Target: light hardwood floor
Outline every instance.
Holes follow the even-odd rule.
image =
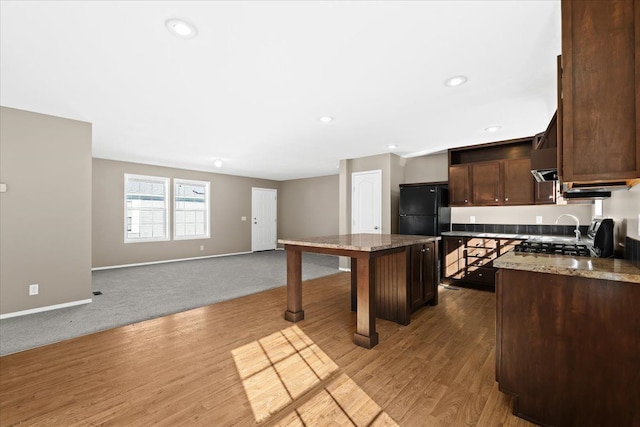
[[[440,305],[423,308],[413,315],[408,327],[377,319],[380,343],[369,351],[352,344],[356,315],[350,311],[349,273],[343,273],[303,283],[304,321],[293,324],[283,320],[286,294],[284,287],[7,356],[0,357],[0,425],[153,425],[300,425],[313,426],[338,425],[465,426],[533,426],[511,414],[511,399],[499,392],[494,379],[495,353],[495,294],[471,289],[455,291],[440,288]]]

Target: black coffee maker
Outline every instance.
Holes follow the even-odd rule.
[[[587,239],[599,258],[610,258],[614,256],[614,224],[613,220],[609,218],[601,219],[596,218],[592,220],[587,233]]]

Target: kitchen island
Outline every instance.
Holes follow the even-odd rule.
[[[496,285],[496,377],[501,391],[514,397],[513,414],[542,425],[619,426],[640,426],[640,269],[625,260],[542,254],[529,254],[509,252],[493,262],[498,269]]]
[[[373,348],[378,342],[375,321],[377,310],[384,318],[408,325],[410,313],[417,307],[426,303],[437,305],[437,245],[438,237],[386,234],[349,234],[306,238],[302,239],[281,239],[277,242],[285,245],[287,260],[287,308],[284,315],[285,319],[292,322],[297,322],[304,319],[304,312],[302,308],[302,252],[308,252],[351,257],[351,308],[357,312],[357,321],[354,344],[366,348]],[[385,290],[383,298],[376,298],[376,288]]]

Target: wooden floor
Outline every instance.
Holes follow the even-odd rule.
[[[472,289],[448,290],[441,288],[439,306],[425,307],[413,315],[408,327],[377,319],[380,344],[370,350],[354,346],[355,314],[350,311],[349,273],[340,274],[305,282],[302,289],[306,320],[293,324],[283,320],[286,298],[285,287],[63,342],[0,358],[0,425],[152,425],[293,425],[508,426],[534,425],[511,415],[511,400],[498,391],[494,378],[495,350],[495,294]]]

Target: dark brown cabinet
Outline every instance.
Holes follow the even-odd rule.
[[[516,158],[489,162],[473,163],[471,167],[471,177],[473,192],[473,205],[478,206],[507,205],[523,205],[534,204],[534,178],[530,171],[530,158]]]
[[[535,204],[556,204],[556,191],[557,181],[548,181],[540,183],[535,181]]]
[[[464,248],[467,238],[465,237],[443,237],[443,243],[444,277],[448,279],[461,279],[465,276],[466,272],[464,254]]]
[[[559,173],[563,183],[572,185],[600,181],[626,181],[630,184],[638,183],[640,175],[640,0],[608,0],[576,1],[563,0],[561,4],[562,12],[562,41],[561,104],[559,110],[561,125],[561,161]]]
[[[408,246],[405,251],[393,253],[386,257],[379,257],[375,259],[373,278],[375,284],[376,306],[376,317],[405,325],[410,324],[410,315],[426,304],[437,305],[438,301],[438,245],[436,241]],[[352,311],[356,311],[356,284],[352,275],[351,304]]]
[[[530,156],[532,148],[533,137],[458,148],[449,150],[449,180],[450,206],[487,206],[510,205],[529,205],[534,204],[534,179],[531,173],[531,163]]]
[[[437,294],[436,290],[437,282],[437,256],[436,251],[437,245],[433,243],[417,245],[411,247],[410,262],[410,299],[411,313],[428,303],[432,305],[437,304]]]
[[[457,165],[449,167],[449,179],[448,183],[449,191],[449,206],[466,206],[470,205],[470,169],[469,165]]]
[[[473,199],[473,205],[498,205],[502,204],[502,198],[500,188],[501,185],[500,162],[495,161],[491,162],[473,163],[472,165]]]
[[[531,172],[531,162],[529,158],[521,158],[519,159],[512,159],[501,161],[503,170],[502,181],[504,188],[504,196],[503,205],[524,205],[533,204],[534,200],[534,186],[535,180]]]
[[[505,253],[513,249],[515,245],[521,241],[520,239],[508,239],[444,236],[443,240],[444,254],[444,282],[461,285],[467,284],[471,285],[491,288],[495,288],[495,274],[496,270],[493,266],[493,260]]]
[[[640,419],[640,392],[638,380],[638,368],[640,361],[640,343],[638,339],[640,319],[636,311],[640,305],[640,286],[634,283],[506,269],[500,269],[497,274],[496,299],[496,377],[501,391],[514,396],[513,413],[541,425],[556,426],[637,426]]]

